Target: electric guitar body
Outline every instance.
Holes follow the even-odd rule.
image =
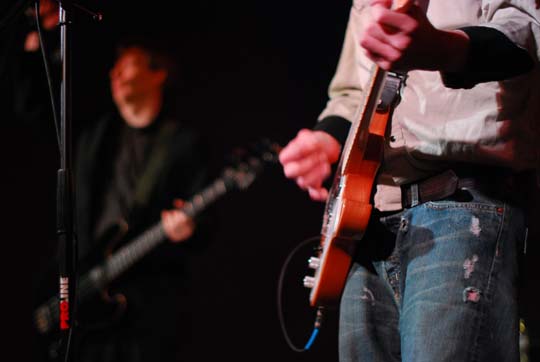
[[[379,168],[384,145],[384,134],[389,116],[389,112],[375,114],[366,137],[366,147],[362,155],[356,155],[350,158],[350,167],[345,167],[343,173],[336,174],[334,181],[327,200],[323,221],[321,236],[321,251],[317,258],[310,258],[310,265],[316,269],[314,282],[310,295],[310,304],[314,306],[319,305],[335,305],[339,301],[351,263],[356,245],[363,235],[368,225],[372,209],[370,201],[373,184]]]
[[[351,126],[326,203],[321,232],[321,240],[318,255],[309,259],[309,267],[315,270],[314,276],[305,276],[304,285],[311,289],[309,300],[312,306],[334,306],[338,304],[346,281],[356,246],[366,231],[372,211],[371,197],[375,180],[382,161],[387,125],[393,110],[399,99],[399,93],[404,82],[405,76],[385,71],[373,64],[370,77],[367,83],[361,105]],[[394,1],[394,8],[399,11],[405,11],[411,4],[410,0]]]

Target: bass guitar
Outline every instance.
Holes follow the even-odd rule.
[[[373,64],[370,77],[356,117],[351,126],[326,202],[323,219],[320,244],[317,255],[309,258],[309,268],[314,269],[314,275],[304,277],[304,286],[311,289],[309,299],[311,306],[332,306],[338,304],[344,287],[356,245],[363,236],[368,224],[372,209],[370,201],[374,182],[382,160],[387,124],[393,110],[399,99],[399,93],[404,83],[405,76],[388,72]],[[395,1],[394,8],[403,12],[409,5],[410,0]]]
[[[96,296],[105,301],[104,305],[110,305],[115,314],[121,314],[125,299],[121,294],[110,297],[106,291],[108,285],[119,277],[150,252],[167,240],[161,221],[148,229],[133,240],[125,244],[113,253],[104,258],[102,262],[92,267],[80,277],[77,287],[77,298],[79,306],[88,301],[93,301]],[[262,171],[266,163],[276,163],[279,146],[267,140],[264,140],[252,145],[250,152],[239,150],[232,157],[237,159],[234,165],[225,168],[220,176],[200,192],[185,202],[181,210],[191,217],[195,217],[221,197],[230,191],[247,189]],[[54,355],[54,346],[59,329],[59,298],[55,295],[46,300],[35,309],[33,315],[34,325],[37,332],[48,340],[49,354]]]

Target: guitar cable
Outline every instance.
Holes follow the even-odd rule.
[[[309,339],[303,348],[295,345],[292,341],[287,331],[283,314],[282,295],[283,283],[286,271],[292,258],[298,251],[300,249],[306,245],[320,240],[320,236],[314,236],[303,241],[294,248],[289,254],[283,264],[278,281],[277,298],[277,308],[280,325],[282,332],[287,343],[292,350],[296,352],[305,352],[309,350],[313,344],[319,332],[323,321],[324,311],[324,307],[321,306],[317,307],[313,330]]]

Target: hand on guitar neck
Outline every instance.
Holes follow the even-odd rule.
[[[331,174],[331,165],[336,162],[339,158],[341,147],[337,140],[325,132],[302,129],[298,133],[279,154],[279,160],[283,167],[286,178],[294,179],[300,188],[307,191],[312,199],[318,201],[325,201],[328,195],[328,190],[322,186],[323,182]]]
[[[194,220],[181,210],[185,203],[183,200],[177,199],[173,201],[175,209],[169,210],[163,210],[161,214],[161,222],[165,233],[169,240],[176,242],[180,242],[186,240],[193,234],[195,226]]]
[[[434,27],[428,19],[424,10],[418,5],[419,1],[404,0],[394,1],[397,5],[392,9],[392,0],[370,0],[372,18],[365,25],[365,30],[360,36],[360,44],[369,58],[384,70],[407,71],[415,69],[453,72],[461,70],[465,65],[469,42],[468,36],[462,30],[441,30]]]

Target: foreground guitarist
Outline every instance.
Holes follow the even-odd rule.
[[[172,77],[178,73],[167,50],[157,39],[136,37],[122,41],[118,48],[118,55],[109,75],[112,95],[116,110],[109,115],[92,124],[81,134],[75,166],[77,186],[78,228],[82,272],[101,261],[107,251],[112,252],[161,219],[165,233],[170,240],[183,243],[164,243],[106,289],[112,300],[110,305],[82,305],[80,309],[80,324],[77,347],[77,361],[174,361],[189,338],[189,308],[186,304],[188,283],[186,248],[201,247],[200,240],[185,241],[194,237],[195,222],[183,212],[173,209],[208,184],[205,154],[200,136],[172,111],[170,97],[179,79]],[[122,234],[114,233],[117,228]]]
[[[526,234],[525,218],[515,185],[527,171],[539,166],[540,92],[540,14],[534,1],[436,0],[415,2],[405,11],[395,11],[388,0],[355,0],[352,6],[341,58],[329,90],[330,99],[314,129],[301,131],[281,152],[280,159],[286,176],[292,179],[315,200],[324,201],[329,195],[325,181],[332,171],[331,167],[338,159],[351,122],[356,122],[358,108],[367,90],[366,80],[373,63],[382,69],[398,71],[407,75],[400,102],[395,108],[384,141],[384,155],[372,192],[373,209],[367,231],[357,245],[346,283],[341,295],[339,337],[340,361],[440,361],[519,361],[516,287],[518,259]]]

